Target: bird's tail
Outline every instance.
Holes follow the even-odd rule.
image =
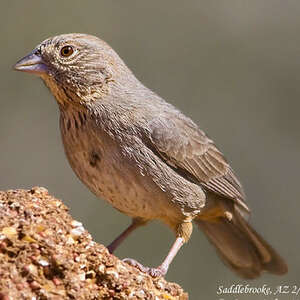
[[[240,276],[247,279],[252,279],[259,276],[263,270],[274,274],[281,275],[287,272],[287,266],[285,262],[267,242],[249,225],[236,208],[233,208],[232,213],[217,218],[213,220],[205,220],[198,218],[195,220],[199,227],[206,235],[212,244],[216,247],[217,251],[224,262],[227,265]]]

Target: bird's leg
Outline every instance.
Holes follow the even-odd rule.
[[[115,251],[115,250],[129,235],[131,233],[136,229],[146,223],[147,222],[143,220],[138,218],[134,218],[136,219],[133,219],[131,225],[126,228],[120,235],[107,246],[107,248],[111,254]]]
[[[184,243],[184,238],[180,237],[177,237],[168,254],[164,260],[161,265],[156,268],[154,268],[146,267],[141,264],[135,260],[129,258],[123,259],[123,261],[133,266],[138,268],[140,270],[145,273],[147,273],[154,277],[164,276],[167,273],[169,266],[178,252],[181,247]]]
[[[190,222],[183,222],[178,225],[175,230],[177,235],[176,239],[171,248],[168,254],[164,260],[161,265],[156,268],[152,268],[146,267],[141,264],[135,260],[129,258],[123,259],[123,261],[131,265],[136,267],[143,272],[147,273],[154,277],[164,276],[167,273],[169,266],[180,249],[184,243],[188,241],[191,235],[192,231],[192,223]]]

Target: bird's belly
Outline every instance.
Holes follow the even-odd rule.
[[[82,182],[87,185],[92,192],[110,203],[117,209],[126,214],[132,217],[140,217],[148,219],[157,219],[162,212],[161,203],[166,201],[160,201],[160,198],[167,197],[166,193],[158,189],[151,179],[141,175],[130,163],[123,159],[119,148],[110,141],[105,141],[104,144],[96,143],[91,136],[84,136],[74,138],[71,134],[63,135],[63,141],[67,157],[73,170]]]

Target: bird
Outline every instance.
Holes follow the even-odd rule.
[[[119,56],[106,42],[95,36],[79,33],[70,33],[48,38],[42,42],[31,52],[15,64],[14,69],[39,76],[54,95],[60,111],[60,130],[66,156],[73,170],[79,178],[96,196],[106,200],[116,209],[130,217],[131,223],[107,248],[111,254],[136,229],[154,220],[158,220],[169,227],[175,234],[175,240],[167,255],[158,267],[148,267],[133,259],[127,257],[123,261],[154,277],[165,276],[171,263],[181,247],[188,242],[195,224],[202,230],[225,264],[240,277],[247,279],[257,278],[265,271],[279,276],[285,274],[288,269],[284,260],[249,224],[250,209],[247,204],[242,186],[229,163],[213,141],[191,119],[140,82]]]

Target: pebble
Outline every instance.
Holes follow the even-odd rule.
[[[44,267],[49,266],[49,262],[45,260],[39,260],[39,264]]]

